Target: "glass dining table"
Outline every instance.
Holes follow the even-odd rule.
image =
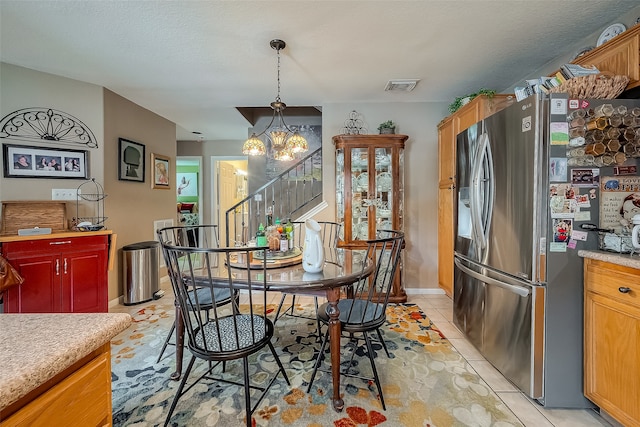
[[[371,259],[365,257],[366,251],[341,248],[324,248],[325,260],[323,271],[319,273],[309,273],[304,270],[301,263],[289,263],[267,262],[266,279],[268,291],[292,293],[306,291],[324,291],[328,302],[327,311],[329,318],[329,326],[332,384],[333,388],[332,399],[334,410],[338,412],[342,411],[344,407],[344,402],[340,395],[340,347],[341,325],[339,319],[338,301],[341,295],[341,288],[352,284],[371,275],[374,269],[374,264]],[[177,381],[182,373],[182,364],[184,344],[184,327],[179,306],[176,306],[176,370],[170,377]],[[216,266],[211,267],[211,274],[215,277],[220,277],[221,282],[226,281],[228,273],[227,267],[223,261]],[[236,282],[242,282],[247,274],[247,269],[235,268],[231,264]],[[261,267],[250,271],[253,280],[262,281],[261,275],[266,271]]]

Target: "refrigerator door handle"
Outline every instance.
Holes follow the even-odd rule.
[[[487,246],[488,228],[490,223],[491,213],[487,201],[492,203],[493,197],[493,193],[492,164],[489,168],[484,162],[491,162],[489,143],[487,134],[483,133],[480,137],[476,160],[472,176],[472,193],[473,197],[472,204],[472,215],[473,226],[480,248],[484,248]],[[487,178],[481,179],[481,172],[486,172]],[[484,193],[480,193],[482,189],[487,189]],[[490,212],[483,212],[487,208]]]
[[[484,221],[484,225],[482,229],[483,233],[484,241],[488,242],[494,204],[495,183],[494,174],[494,168],[492,152],[488,134],[484,132],[483,144],[485,147],[485,154],[487,161],[486,165],[487,185],[487,191],[485,196],[487,201]]]
[[[459,259],[455,258],[454,262],[457,267],[466,274],[474,278],[483,282],[503,288],[508,290],[522,297],[526,297],[530,295],[531,291],[525,288],[509,284],[493,278],[491,277],[485,276],[470,269],[462,264],[462,263]]]
[[[481,230],[480,220],[481,212],[479,178],[481,167],[481,162],[477,160],[473,162],[473,164],[470,179],[470,185],[471,187],[469,192],[471,225],[472,232],[474,236],[474,240],[479,244],[480,248],[484,248],[483,232]],[[475,158],[478,159],[482,154],[483,147],[478,146]]]

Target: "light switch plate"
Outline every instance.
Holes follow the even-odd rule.
[[[77,198],[78,190],[76,189],[52,189],[52,200],[74,200],[74,202]]]

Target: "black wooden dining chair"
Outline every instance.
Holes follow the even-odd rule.
[[[271,341],[274,331],[273,323],[267,318],[267,282],[266,257],[263,257],[262,269],[255,280],[251,279],[251,269],[250,260],[254,252],[261,249],[247,247],[219,248],[183,247],[163,242],[163,249],[166,254],[168,271],[184,322],[188,339],[187,346],[192,355],[169,410],[165,422],[165,427],[169,423],[179,400],[194,386],[202,380],[218,381],[243,387],[246,413],[246,426],[252,427],[252,415],[281,372],[288,384],[289,380]],[[267,383],[262,376],[265,370],[269,376],[270,367],[261,370],[260,359],[253,363],[250,376],[249,356],[260,351],[268,347],[279,369],[271,377]],[[222,304],[218,296],[223,290],[227,295],[233,295],[242,290],[247,292],[249,301],[246,305]],[[198,378],[187,383],[197,360],[207,361],[209,365]],[[261,391],[256,402],[252,405],[252,389]],[[247,279],[240,281],[235,279],[241,271]],[[225,270],[224,277],[217,277],[216,271]],[[241,361],[242,368],[230,361]],[[226,265],[235,267],[221,269]],[[254,376],[259,376],[259,385]]]
[[[274,325],[281,315],[285,315],[302,318],[311,319],[316,321],[318,339],[322,337],[321,330],[321,324],[317,314],[319,307],[318,298],[325,295],[324,291],[300,291],[295,293],[287,292],[283,292],[276,313],[274,320]],[[317,221],[321,228],[321,237],[324,247],[335,248],[339,241],[342,224],[334,222]],[[308,316],[296,313],[295,304],[297,295],[299,296],[314,297],[315,312],[313,316]],[[302,249],[304,243],[305,233],[305,222],[297,222],[291,222],[294,226],[294,247]],[[291,304],[281,313],[285,301],[288,296],[291,296]]]
[[[161,245],[165,243],[169,245],[187,247],[217,248],[219,244],[217,229],[218,225],[199,225],[197,226],[182,226],[168,227],[157,231],[158,239]],[[214,302],[209,297],[209,290],[203,288],[189,294],[189,299],[194,299],[197,292],[201,308],[208,314]],[[223,305],[238,301],[238,293],[231,295],[227,289],[215,289],[217,305]],[[160,353],[156,362],[159,363],[168,345],[175,345],[171,340],[172,335],[174,334],[176,325],[174,321],[165,340]],[[167,267],[169,265],[167,254],[163,250],[163,254]]]
[[[376,385],[382,406],[386,410],[382,389],[375,363],[375,355],[369,334],[375,331],[382,346],[389,358],[389,353],[380,331],[386,320],[386,309],[400,257],[401,250],[404,242],[404,235],[401,231],[377,231],[380,238],[367,241],[367,247],[365,255],[376,262],[375,269],[371,276],[362,278],[348,290],[348,298],[338,301],[339,317],[341,324],[341,331],[351,339],[354,344],[351,358],[348,363],[341,363],[346,368],[340,371],[342,375],[358,378],[367,381],[373,380]],[[357,366],[352,362],[360,341],[364,341],[374,378],[366,378],[361,376]],[[310,392],[328,341],[329,334],[328,327],[314,365],[314,369],[307,390]],[[326,302],[318,311],[318,319],[324,324],[329,324]]]

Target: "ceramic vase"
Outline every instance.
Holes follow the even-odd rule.
[[[324,262],[324,256],[323,243],[321,237],[321,228],[317,221],[308,218],[305,223],[305,237],[303,246],[302,263],[303,269],[308,273],[318,273],[323,270]]]

